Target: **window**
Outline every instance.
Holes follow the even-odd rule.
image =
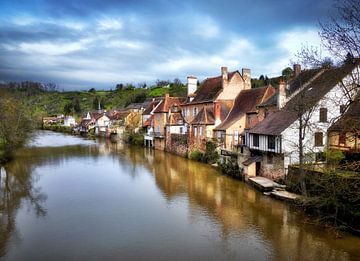
[[[320,108],[320,122],[327,122],[327,109],[325,108]]]
[[[195,108],[194,106],[193,111],[193,116],[196,116],[198,111],[196,106]]]
[[[255,147],[259,147],[259,135],[257,134],[253,134],[253,146]]]
[[[346,134],[342,132],[342,133],[339,134],[339,145],[345,145],[346,143]]]
[[[346,105],[340,105],[340,114],[343,114],[346,110]]]
[[[160,121],[160,114],[157,114],[157,120]]]
[[[197,127],[193,127],[194,131],[194,137],[198,136],[197,135]]]
[[[234,145],[238,145],[239,143],[239,131],[234,131]]]
[[[183,134],[183,127],[180,127],[180,134]]]
[[[203,134],[203,128],[201,125],[199,128],[199,136],[202,136]]]
[[[275,150],[275,136],[268,136],[268,149]]]
[[[316,132],[315,135],[315,146],[323,146],[323,133],[321,132]]]
[[[272,154],[268,154],[267,157],[267,164],[273,164],[274,160],[274,156]]]

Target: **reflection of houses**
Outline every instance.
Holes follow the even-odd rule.
[[[165,94],[164,100],[160,102],[153,112],[153,117],[154,139],[154,145],[156,149],[164,150],[165,149],[165,145],[166,127],[169,122],[169,120],[173,110],[177,109],[175,110],[180,110],[180,104],[184,101],[180,98],[176,97],[170,97],[169,94]]]
[[[299,116],[301,111],[303,121],[306,116],[308,128],[303,132],[304,136],[303,143],[304,147],[305,161],[311,162],[316,160],[315,155],[322,152],[326,143],[326,134],[331,122],[340,115],[340,109],[347,102],[342,90],[342,84],[346,84],[347,80],[346,77],[353,71],[357,64],[353,64],[338,68],[310,70],[301,72],[292,80],[286,85],[282,82],[279,87],[278,100],[279,110],[269,115],[261,122],[246,132],[246,144],[249,148],[251,152],[251,157],[247,159],[244,165],[255,172],[245,174],[252,175],[260,175],[275,179],[282,178],[289,164],[294,164],[299,162]]]
[[[329,148],[352,152],[360,152],[360,95],[358,95],[354,102],[352,102],[346,112],[329,128],[328,135],[328,144]]]
[[[234,103],[235,98],[242,90],[251,89],[251,77],[249,69],[243,69],[241,75],[238,71],[228,72],[227,67],[222,67],[220,76],[208,78],[196,89],[197,78],[193,77],[188,77],[188,98],[187,102],[183,104],[183,114],[186,122],[189,123],[189,146],[204,149],[204,141],[213,137],[213,129],[224,121]]]

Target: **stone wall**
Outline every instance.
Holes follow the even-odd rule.
[[[167,136],[165,150],[174,154],[186,157],[188,152],[188,148],[187,135],[185,134],[168,134]]]
[[[264,153],[262,156],[263,158],[261,162],[260,169],[260,175],[275,181],[286,178],[285,177],[284,164],[284,160],[282,155],[276,154],[270,154],[272,153],[266,154]],[[270,157],[272,157],[272,161],[271,159]]]

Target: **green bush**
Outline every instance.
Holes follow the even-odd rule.
[[[204,153],[196,149],[192,151],[191,151],[189,155],[189,159],[201,162],[205,161],[204,160]]]
[[[217,151],[216,152],[217,146],[216,142],[208,141],[206,143],[206,148],[204,156],[204,162],[211,164],[216,163],[218,161],[219,157],[219,155]]]
[[[242,176],[242,170],[239,166],[236,158],[231,158],[227,160],[226,160],[219,165],[222,173],[236,178],[241,178]]]
[[[128,135],[127,139],[128,143],[139,146],[143,146],[144,142],[144,136],[142,134],[138,133],[128,133]]]

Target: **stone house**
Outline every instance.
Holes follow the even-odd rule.
[[[169,122],[169,117],[171,114],[171,109],[174,107],[180,108],[180,104],[182,104],[184,100],[184,99],[177,97],[170,97],[169,94],[165,94],[164,98],[153,111],[153,118],[154,140],[154,145],[155,149],[161,150],[165,150],[166,127]]]
[[[205,79],[197,90],[197,78],[192,76],[188,77],[188,97],[186,102],[182,104],[183,115],[185,120],[188,125],[189,145],[190,149],[196,148],[200,149],[204,149],[205,141],[209,139],[213,138],[213,129],[220,124],[227,116],[234,103],[234,99],[242,90],[251,89],[251,74],[249,69],[243,69],[241,75],[239,71],[228,72],[227,67],[222,67],[220,76]]]
[[[186,156],[188,151],[188,146],[187,125],[185,124],[185,120],[182,114],[181,107],[177,104],[173,104],[170,108],[167,122],[166,127],[166,141],[165,150],[181,156]]]
[[[322,157],[317,157],[323,152],[327,143],[327,132],[333,121],[340,116],[340,109],[346,104],[348,100],[343,91],[343,85],[349,89],[353,89],[353,82],[349,80],[353,74],[354,70],[358,70],[358,62],[337,68],[332,68],[311,70],[307,70],[300,73],[287,84],[281,82],[279,88],[279,92],[277,96],[278,111],[269,115],[255,126],[246,131],[245,144],[250,149],[251,154],[247,160],[243,162],[244,172],[250,176],[259,175],[267,177],[275,180],[283,178],[287,171],[288,166],[299,162],[299,130],[300,118],[308,126],[305,130],[302,128],[304,152],[305,162],[313,162]],[[355,95],[351,90],[348,94]]]

